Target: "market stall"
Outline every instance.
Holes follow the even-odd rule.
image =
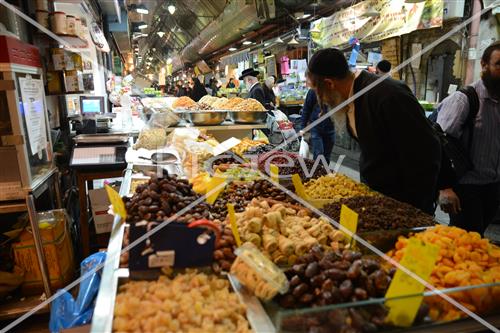
[[[169,153],[175,156],[167,162],[154,165],[154,161],[144,161],[128,165],[120,191],[127,217],[116,216],[107,252],[109,261],[104,268],[90,332],[147,330],[162,327],[173,331],[298,332],[316,331],[323,332],[367,332],[401,330],[447,332],[458,327],[467,332],[481,331],[485,326],[467,317],[467,310],[484,317],[492,325],[499,325],[498,306],[500,249],[478,235],[456,228],[436,224],[433,218],[408,205],[384,196],[341,174],[330,175],[324,167],[313,168],[313,161],[264,143],[247,139],[234,146],[225,146],[196,128],[174,130],[154,147],[141,147],[144,151]],[[408,281],[403,272],[375,254],[383,253],[431,284],[435,290]],[[357,217],[357,228],[348,227],[345,206]],[[354,244],[351,235],[328,218],[350,228],[359,237]],[[280,165],[277,171],[267,172],[269,165]],[[278,183],[270,182],[277,174],[283,177]],[[286,164],[290,157],[294,165]]]

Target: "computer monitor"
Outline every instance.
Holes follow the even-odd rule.
[[[103,115],[105,112],[104,101],[104,97],[102,96],[80,96],[80,109],[82,116],[90,116]]]

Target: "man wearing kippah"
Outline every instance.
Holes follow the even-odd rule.
[[[348,133],[357,140],[361,149],[360,168],[361,180],[373,189],[393,198],[410,204],[430,214],[434,212],[434,206],[437,195],[437,183],[441,160],[441,148],[439,140],[425,117],[425,112],[409,88],[401,82],[387,78],[372,87],[368,87],[381,77],[364,71],[351,72],[343,53],[336,49],[331,48],[318,51],[311,59],[308,66],[308,77],[321,103],[334,108],[359,92],[363,94],[347,105],[334,113],[332,117],[337,133]]]

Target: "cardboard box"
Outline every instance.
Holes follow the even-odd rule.
[[[97,234],[107,233],[111,232],[114,218],[114,216],[107,213],[109,209],[110,203],[106,190],[102,187],[101,189],[89,190],[89,196],[92,210],[92,214]]]
[[[49,227],[40,229],[41,235],[47,267],[49,272],[51,287],[54,290],[62,288],[72,281],[74,276],[75,268],[73,248],[68,226],[69,221],[65,210],[54,210],[54,211],[43,213],[39,213],[39,224],[47,226],[48,224],[46,219],[49,214],[53,216],[53,224]],[[38,263],[37,255],[31,230],[25,229],[19,237],[19,241],[12,245],[15,263],[25,271],[24,280],[21,288],[23,293],[27,295],[37,294],[43,291],[43,285],[41,272]]]

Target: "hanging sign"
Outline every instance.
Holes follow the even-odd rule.
[[[368,43],[406,34],[419,29],[425,29],[443,26],[443,0],[431,0],[415,3],[409,3],[404,0],[366,0],[358,3],[343,10],[338,11],[331,16],[314,21],[311,28],[315,32],[311,34],[312,40],[322,48],[346,45],[352,36],[358,36],[361,42]],[[377,13],[380,15],[371,15]]]
[[[47,148],[47,134],[45,116],[45,109],[44,100],[45,94],[43,82],[39,79],[32,79],[30,76],[25,78],[19,78],[20,90],[27,130],[27,134],[32,155],[41,154],[43,150]]]
[[[106,53],[110,52],[110,48],[104,35],[104,34],[99,26],[96,22],[92,22],[89,27],[89,29],[92,40],[96,46],[99,50]]]

